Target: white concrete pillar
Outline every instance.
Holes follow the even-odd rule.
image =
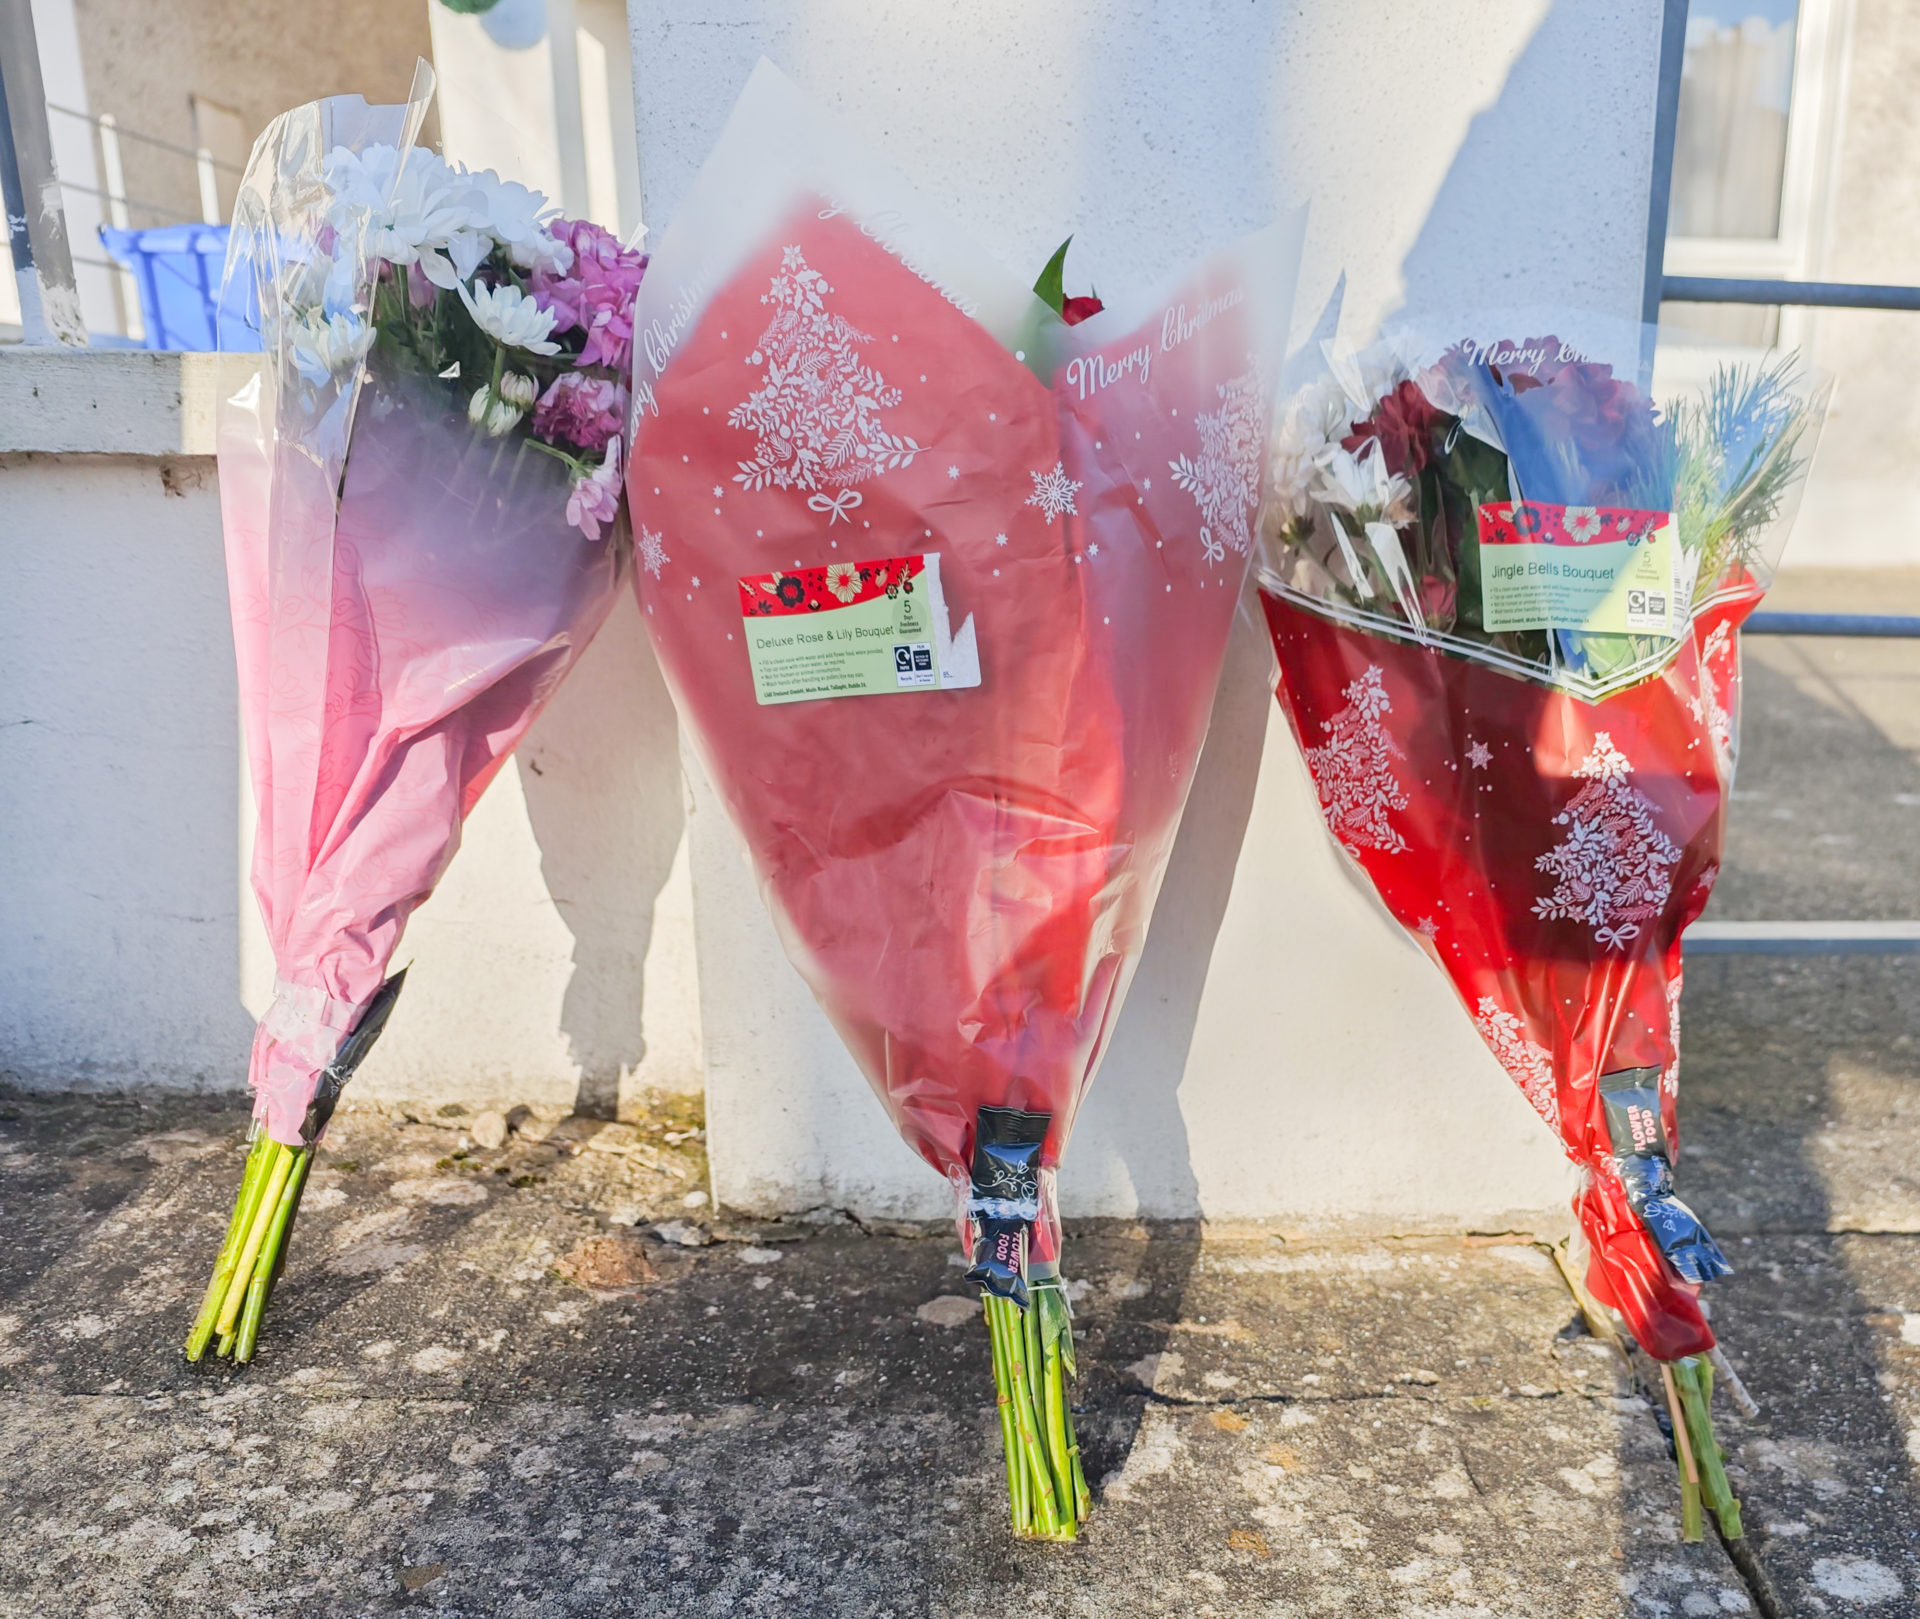
[[[1411,297],[1460,303],[1571,300],[1632,314],[1641,288],[1660,0],[1374,0],[1361,6],[1152,5],[1136,0],[981,0],[962,8],[899,0],[741,0],[722,21],[703,0],[631,0],[635,98],[651,218],[669,219],[760,53],[841,114],[1011,266],[1030,272],[1072,231],[1074,280],[1111,287],[1152,281],[1305,199],[1315,206],[1301,303],[1317,306],[1344,267],[1362,326]],[[1068,1212],[1190,1214],[1407,1229],[1563,1218],[1567,1174],[1557,1146],[1483,1047],[1445,982],[1336,862],[1295,747],[1268,691],[1270,657],[1250,621],[1234,646],[1208,747],[1141,972],[1069,1154],[1061,1189]],[[947,1188],[906,1151],[782,955],[724,813],[696,786],[690,828],[712,1155],[720,1200],[760,1211],[835,1204],[875,1213],[946,1214]]]

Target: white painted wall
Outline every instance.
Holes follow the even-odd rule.
[[[436,3],[427,6],[438,85],[436,99],[443,154],[472,168],[488,168],[543,192],[570,217],[590,218],[626,238],[641,220],[639,149],[635,141],[624,9],[619,0],[503,0],[480,16],[455,13]]]
[[[1407,298],[1456,304],[1559,299],[1633,314],[1642,284],[1659,0],[1387,0],[1306,7],[1144,4],[1144,0],[983,0],[959,9],[899,0],[632,0],[635,91],[651,218],[670,218],[758,55],[765,53],[854,125],[1010,265],[1037,268],[1063,235],[1075,233],[1074,284],[1148,283],[1305,199],[1314,205],[1301,304],[1316,310],[1342,269],[1362,328]],[[1250,623],[1237,642],[1142,970],[1061,1174],[1068,1212],[1278,1218],[1312,1226],[1441,1227],[1561,1218],[1567,1183],[1559,1150],[1485,1050],[1441,978],[1342,868],[1318,820],[1305,770],[1269,692],[1270,656]],[[945,1186],[904,1148],[781,953],[722,812],[699,784],[690,825],[712,1158],[719,1198],[755,1210],[829,1204],[917,1217],[948,1213]]]
[[[710,6],[635,0],[632,62],[653,216],[669,213],[761,49],[856,120],[1008,262],[1033,266],[1070,229],[1082,244],[1074,271],[1108,286],[1155,277],[1316,189],[1320,202],[1304,300],[1317,303],[1344,262],[1363,315],[1391,308],[1409,287],[1467,298],[1559,294],[1631,309],[1639,290],[1657,0],[1386,0],[1281,17],[1281,8],[979,2],[970,7],[739,0],[717,24]],[[205,410],[211,381],[177,358],[97,355],[38,360],[0,353],[0,887],[0,1066],[33,1082],[238,1083],[262,967],[240,895],[242,778]],[[723,1199],[760,1210],[835,1204],[874,1213],[945,1215],[945,1189],[899,1142],[778,948],[731,831],[700,782],[682,799],[672,719],[637,626],[624,607],[480,809],[444,889],[417,915],[407,943],[419,966],[392,1029],[359,1081],[367,1093],[433,1099],[607,1099],[638,1083],[706,1081],[717,1187]],[[1269,691],[1268,653],[1250,623],[1238,637],[1149,950],[1062,1177],[1069,1212],[1187,1214],[1406,1230],[1560,1220],[1567,1184],[1557,1148],[1477,1040],[1446,985],[1339,866]],[[6,452],[113,449],[88,462]]]
[[[268,999],[272,969],[245,876],[249,827],[211,435],[215,357],[134,353],[30,354],[0,349],[0,914],[0,1073],[32,1085],[243,1085],[254,1012]],[[697,1090],[701,1061],[676,725],[630,597],[626,598],[477,809],[445,884],[414,917],[398,959],[415,964],[399,1011],[355,1085],[367,1097],[614,1107],[645,1089]]]

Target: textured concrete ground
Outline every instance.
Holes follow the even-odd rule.
[[[1713,1293],[1721,1336],[1764,1410],[1748,1421],[1723,1400],[1719,1416],[1764,1579],[1714,1544],[1680,1545],[1673,1466],[1653,1414],[1610,1353],[1586,1335],[1549,1258],[1521,1233],[1326,1246],[1258,1230],[1098,1227],[1070,1234],[1080,1325],[1082,1429],[1100,1504],[1077,1548],[1009,1543],[984,1341],[944,1236],[833,1222],[742,1228],[710,1217],[696,1119],[682,1109],[630,1124],[526,1118],[500,1148],[480,1148],[464,1115],[343,1113],[323,1157],[254,1368],[187,1367],[178,1354],[232,1195],[243,1112],[220,1099],[0,1097],[0,1617],[20,1616],[723,1615],[978,1619],[1001,1615],[1630,1619],[1756,1612],[1892,1616],[1920,1611],[1920,960],[1699,960],[1687,984],[1682,1190],[1723,1237],[1740,1273]],[[1918,915],[1920,653],[1781,643],[1754,649],[1741,794],[1720,915]]]

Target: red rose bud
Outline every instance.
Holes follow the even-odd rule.
[[[1101,312],[1104,306],[1101,300],[1091,294],[1062,299],[1061,316],[1066,325],[1073,326]]]

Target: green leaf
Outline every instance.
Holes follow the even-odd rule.
[[[1065,298],[1064,287],[1064,264],[1072,239],[1070,235],[1049,259],[1033,286],[1034,294],[1057,314],[1062,312]]]

